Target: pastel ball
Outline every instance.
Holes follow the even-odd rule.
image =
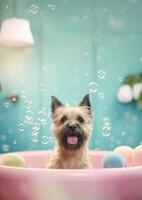
[[[13,154],[9,155],[6,155],[2,157],[1,164],[6,166],[19,167],[26,167],[27,166],[26,162],[22,156],[15,154],[11,155]]]
[[[132,148],[128,146],[120,146],[116,148],[115,147],[114,151],[119,153],[123,155],[124,156],[126,160],[127,166],[133,166],[134,163],[133,156],[134,151],[133,148]]]
[[[142,145],[137,146],[134,150],[134,165],[139,166],[137,165],[142,165]]]
[[[115,152],[111,152],[113,153],[110,153],[104,156],[103,160],[102,161],[102,167],[105,168],[118,168],[125,167],[126,165],[126,161],[123,155],[119,153]]]

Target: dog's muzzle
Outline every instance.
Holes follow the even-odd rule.
[[[84,134],[80,128],[76,127],[74,126],[76,125],[71,125],[73,126],[69,126],[69,128],[65,129],[62,134],[61,141],[62,145],[64,145],[64,147],[68,150],[76,150],[82,146],[84,141]]]

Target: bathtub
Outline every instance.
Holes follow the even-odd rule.
[[[34,151],[32,152],[19,152],[26,160],[29,166],[28,168],[20,168],[12,167],[0,166],[0,200],[142,200],[142,167],[140,166],[121,168],[105,169],[101,169],[100,164],[103,156],[109,152],[97,151],[90,151],[89,154],[90,160],[93,166],[93,169],[70,170],[48,169],[45,168],[45,164],[50,156],[53,154],[49,151]],[[1,154],[0,160],[2,156]]]

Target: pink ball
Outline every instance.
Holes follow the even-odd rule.
[[[134,150],[134,164],[137,165],[142,165],[142,145],[137,146]]]
[[[131,147],[127,146],[120,146],[116,148],[115,147],[114,151],[118,152],[124,156],[125,157],[127,166],[133,166],[134,165],[134,161],[133,156],[134,151]]]

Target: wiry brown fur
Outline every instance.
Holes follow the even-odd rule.
[[[53,124],[52,129],[56,139],[57,143],[57,148],[55,154],[55,155],[49,162],[47,166],[49,168],[54,169],[58,168],[59,169],[80,169],[89,168],[88,153],[87,154],[88,148],[88,141],[91,131],[91,127],[92,117],[90,111],[87,106],[83,106],[71,107],[63,105],[57,108],[53,116]],[[73,150],[66,150],[62,144],[61,141],[61,137],[62,129],[68,124],[77,124],[79,123],[75,117],[79,115],[84,118],[84,123],[80,125],[82,130],[84,134],[84,138],[85,138],[82,145],[79,149]],[[63,124],[61,124],[60,120],[65,114],[68,116],[68,120]]]

